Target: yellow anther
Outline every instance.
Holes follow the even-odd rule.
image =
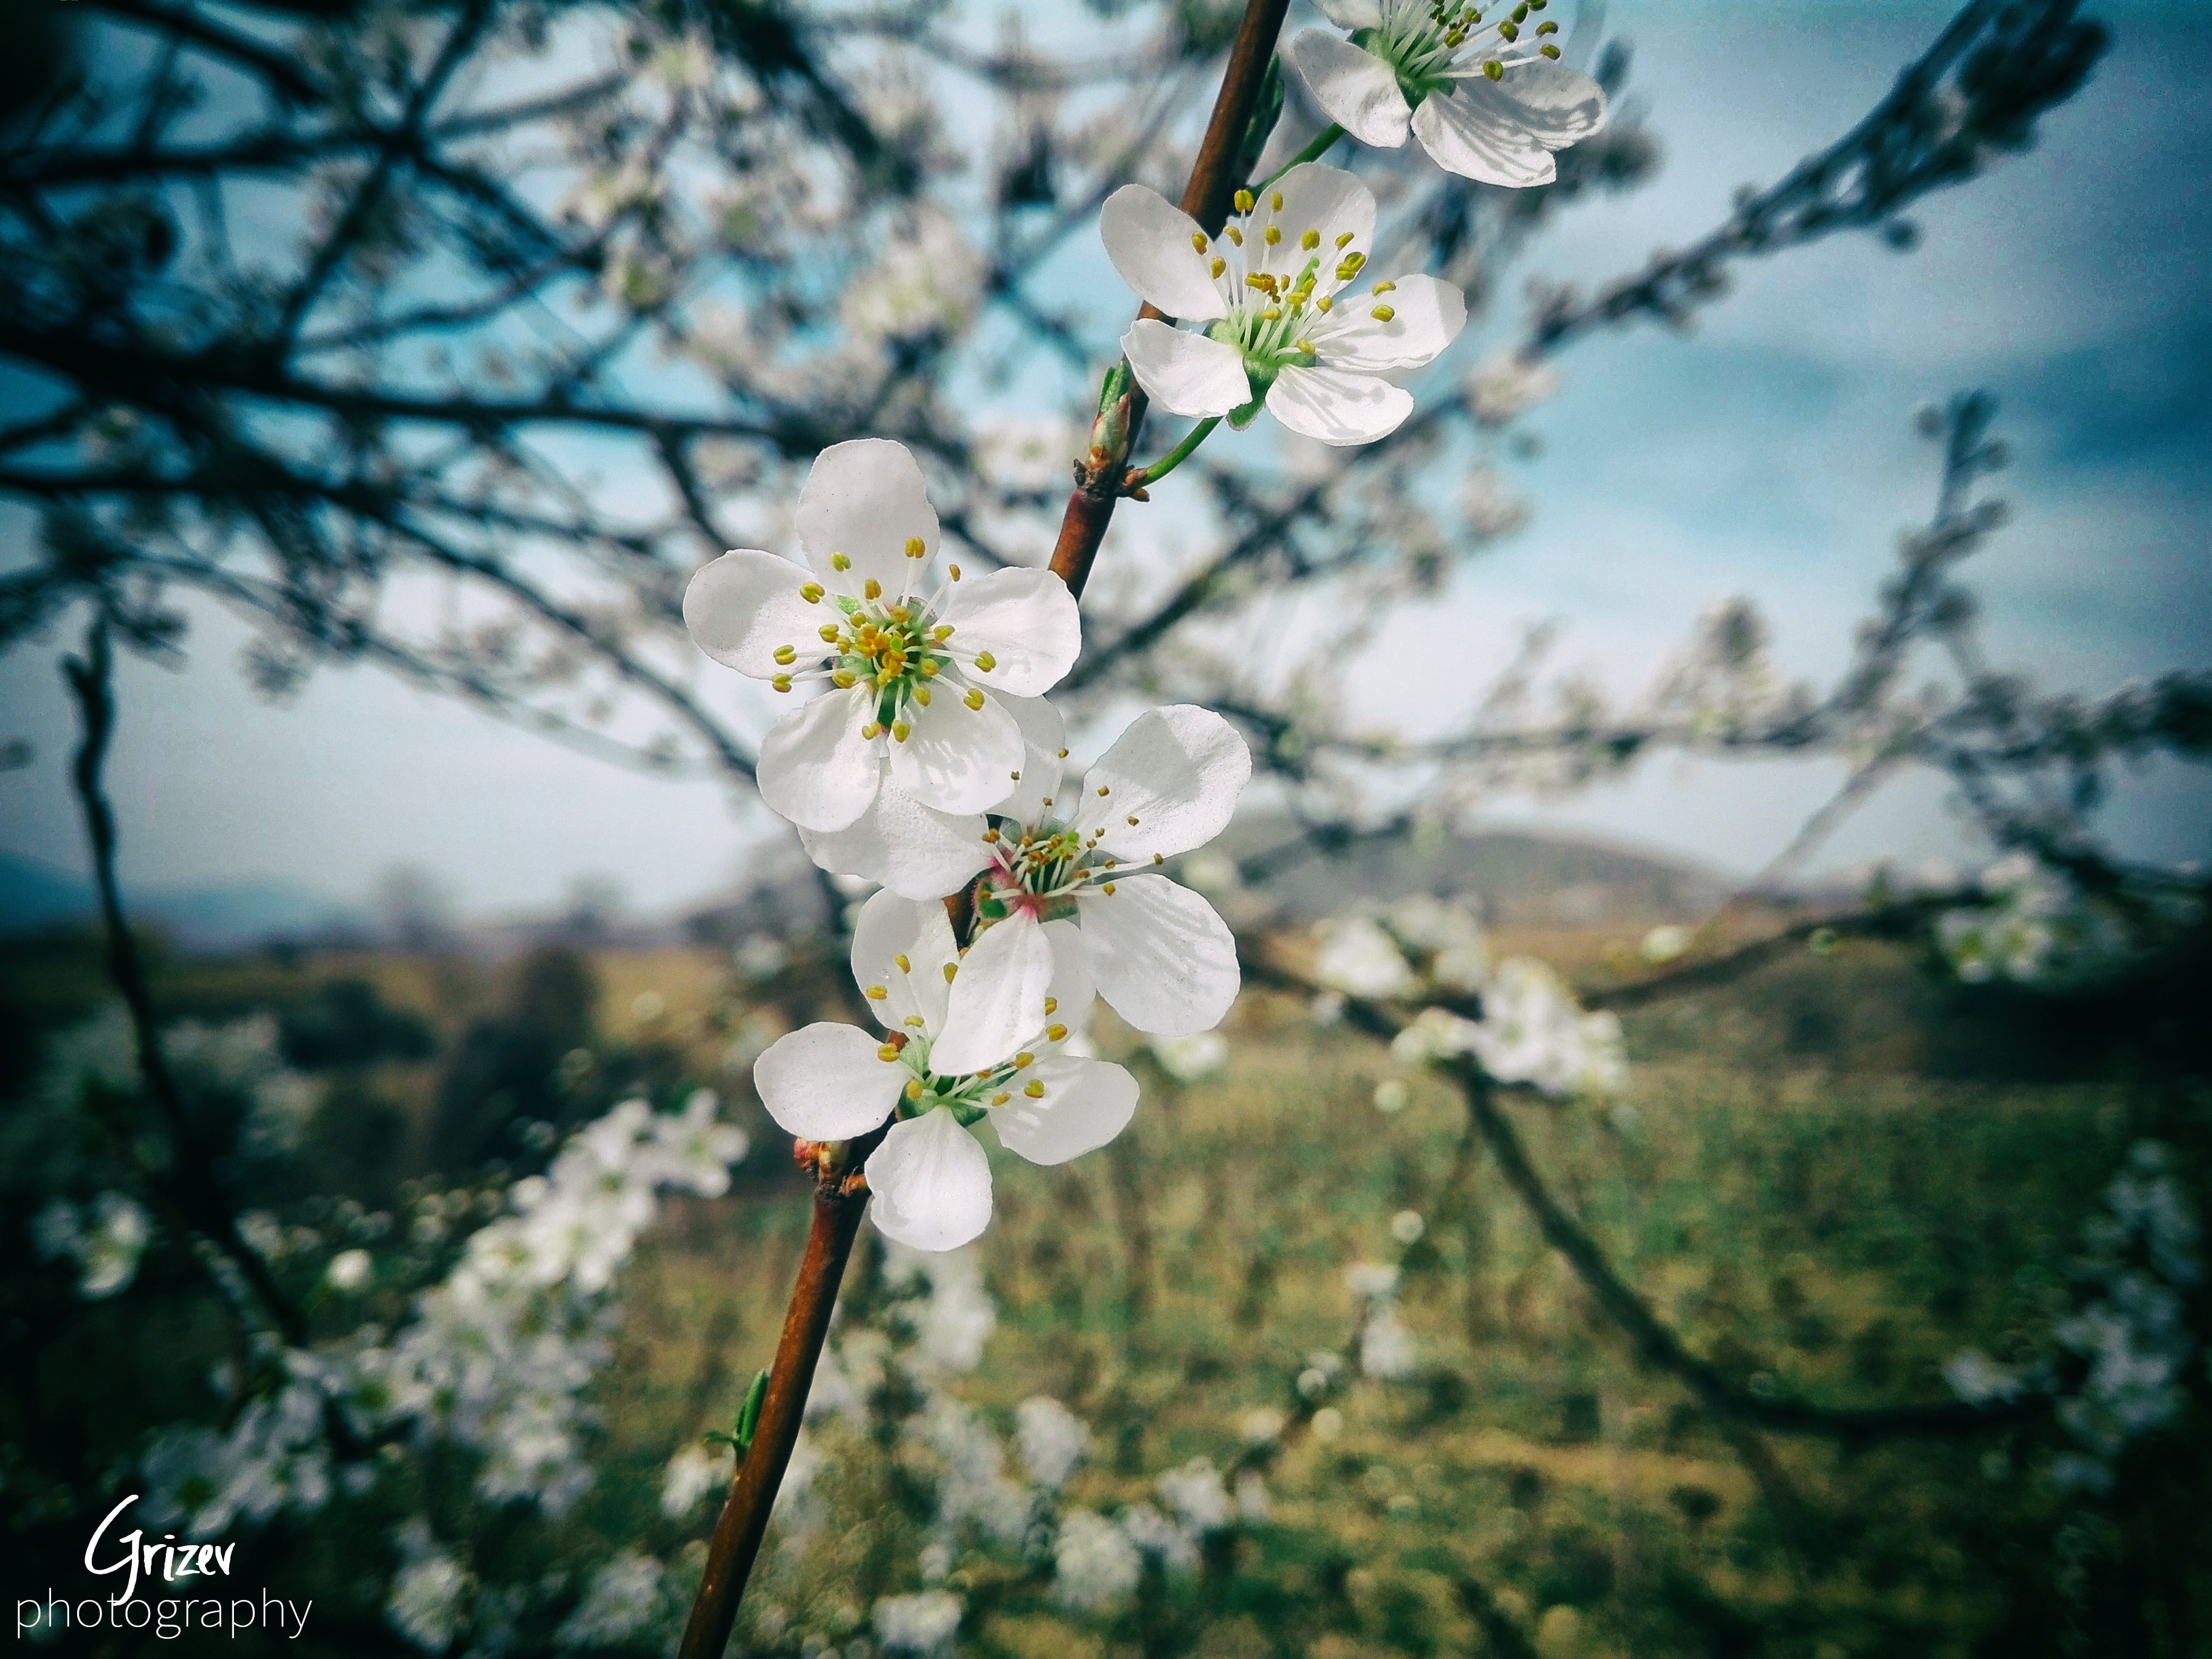
[[[1388,305],[1379,305],[1372,308],[1371,315],[1376,320],[1387,324],[1395,319],[1395,309]]]
[[[1332,307],[1334,300],[1329,296],[1325,295],[1318,297],[1316,302],[1317,310],[1326,314]]]
[[[848,556],[842,551],[834,551],[830,559],[834,570],[842,572],[850,569],[851,562]]]
[[[842,669],[834,672],[831,677],[832,684],[840,689],[850,689],[857,684],[857,677],[852,671]]]
[[[1152,856],[1152,862],[1156,866],[1164,863],[1164,855],[1156,852]]]
[[[1226,260],[1216,256],[1210,263],[1210,275],[1217,279],[1223,275],[1226,268]]]
[[[840,630],[837,625],[833,623],[823,624],[817,631],[820,638],[826,643],[835,643],[838,640]]]
[[[1284,205],[1284,198],[1279,191],[1270,193],[1270,206],[1272,210],[1280,213]]]
[[[866,988],[865,994],[868,999],[877,1000],[887,1000],[889,994],[888,988],[882,985],[873,985]]]
[[[794,647],[789,645],[785,645],[778,647],[773,654],[774,660],[781,665],[788,665],[793,662],[797,654]]]
[[[1263,234],[1265,242],[1269,246],[1278,245],[1281,240],[1281,232],[1279,227],[1271,225],[1267,227]]]
[[[934,678],[941,671],[941,665],[934,659],[925,659],[919,666],[917,672],[924,680]]]
[[[994,1097],[991,1102],[992,1106],[1000,1106],[1006,1104],[1012,1097],[1010,1092],[1001,1091]]]
[[[1396,287],[1395,282],[1386,280],[1375,284],[1371,291],[1373,295],[1379,296],[1395,291]]]
[[[1099,786],[1097,791],[1097,795],[1103,798],[1108,795],[1109,792],[1109,786]]]
[[[908,537],[904,544],[905,554],[908,558],[919,559],[926,557],[927,550],[924,539],[918,537]]]
[[[880,598],[883,591],[880,582],[873,578],[870,578],[864,583],[863,594],[864,599],[872,601]]]
[[[1024,1069],[1035,1062],[1035,1054],[1026,1051],[1021,1051],[1015,1055],[1013,1064],[1016,1069]]]
[[[1033,1079],[1024,1087],[1023,1093],[1027,1097],[1032,1098],[1042,1098],[1046,1091],[1045,1086],[1041,1080]]]
[[[1056,1012],[1058,1005],[1057,999],[1048,996],[1045,1000],[1043,1011],[1047,1016],[1050,1016]]]
[[[911,971],[910,959],[905,955],[902,953],[895,955],[894,959],[895,965],[903,973]]]
[[[966,694],[963,700],[966,706],[972,710],[979,711],[984,707],[985,697],[980,690],[971,688]]]
[[[1054,1042],[1064,1041],[1067,1035],[1067,1028],[1062,1024],[1054,1024],[1048,1026],[1045,1034],[1049,1041]]]
[[[1203,231],[1193,231],[1191,240],[1194,251],[1202,253],[1206,252],[1208,245],[1207,239]]]
[[[1000,840],[1000,833],[996,828],[989,828],[983,832],[981,838],[987,844],[994,843]]]
[[[978,653],[975,659],[975,665],[980,671],[989,672],[996,667],[996,659],[990,652]]]
[[[878,1049],[878,1060],[887,1062],[897,1061],[902,1051],[901,1047],[886,1042]]]
[[[779,692],[788,692],[792,690],[793,683],[790,674],[780,673],[771,678],[770,683],[773,689]]]
[[[945,979],[948,984],[951,983],[955,978],[957,969],[957,963],[948,963],[944,965],[943,972]]]
[[[902,720],[893,721],[891,731],[895,741],[902,744],[908,740],[911,733],[911,727],[908,722]]]
[[[904,1088],[904,1095],[908,1101],[919,1101],[923,1092],[923,1086],[920,1079],[910,1079]]]
[[[1021,779],[1021,774],[1018,770],[1010,771],[1010,780],[1015,782],[1019,782]],[[1025,837],[1024,844],[1027,844]]]
[[[810,604],[817,603],[823,596],[825,591],[821,585],[810,581],[803,585],[799,591],[802,599]]]
[[[953,625],[941,624],[931,629],[931,638],[936,642],[940,644],[949,640],[955,631]]]
[[[1255,204],[1255,200],[1250,190],[1239,188],[1235,193],[1233,199],[1236,211],[1247,215],[1252,211]]]
[[[1348,246],[1353,239],[1354,233],[1348,231],[1340,234],[1334,242],[1334,246],[1340,250]]]
[[[907,1025],[919,1029],[925,1028],[925,1021],[920,1015],[910,1015],[906,1017],[902,1023]]]
[[[1558,59],[1560,55],[1560,48],[1555,45],[1546,43],[1539,47],[1540,54],[1548,59]]]
[[[1233,244],[1241,247],[1243,244],[1243,238],[1238,228],[1233,226],[1226,227],[1225,233]]]
[[[1115,890],[1115,884],[1109,882],[1103,884],[1101,891],[1110,896]]]
[[[1483,64],[1483,72],[1486,77],[1494,82],[1502,79],[1503,70],[1502,65],[1494,60]]]
[[[1125,821],[1129,827],[1137,827],[1139,822],[1139,818],[1134,816],[1127,816]]]
[[[870,741],[881,733],[883,728],[873,722],[869,722],[863,725],[860,732],[865,741]]]
[[[1315,349],[1310,341],[1301,337],[1294,343],[1295,350],[1308,355],[1315,355]]]
[[[1069,756],[1070,750],[1066,748],[1061,748],[1057,752],[1057,757],[1064,759]]]
[[[905,605],[896,605],[890,608],[887,614],[890,620],[903,624],[911,620],[911,611]]]
[[[962,578],[961,568],[956,564],[948,566],[948,573],[951,580],[957,583]],[[948,635],[951,630],[947,629]]]
[[[1279,307],[1271,304],[1263,309],[1261,315],[1263,320],[1271,321],[1279,320],[1282,313]]]
[[[926,707],[931,703],[932,693],[926,685],[915,688],[913,694],[915,701],[921,705]]]

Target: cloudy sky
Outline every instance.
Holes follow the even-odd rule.
[[[1684,338],[1645,327],[1584,341],[1561,359],[1565,389],[1534,421],[1547,443],[1513,477],[1535,509],[1531,525],[1470,568],[1454,592],[1462,622],[1502,653],[1527,623],[1556,617],[1569,628],[1561,658],[1630,686],[1721,596],[1749,593],[1775,618],[1784,664],[1806,676],[1832,672],[1905,524],[1927,514],[1933,455],[1910,429],[1914,407],[1971,386],[1994,392],[2016,464],[1997,483],[2014,517],[1978,562],[1994,654],[2049,684],[2091,690],[2212,657],[2212,398],[2210,101],[2212,9],[2133,3],[2087,8],[2115,23],[2118,42],[2087,90],[2047,123],[2039,148],[1917,212],[1924,240],[1910,257],[1852,236],[1740,268],[1737,289]],[[185,671],[125,665],[112,776],[130,880],[162,885],[278,878],[356,900],[393,863],[427,866],[488,912],[552,904],[580,873],[609,874],[648,913],[724,888],[743,864],[748,827],[719,786],[635,779],[364,670],[321,674],[288,707],[258,702],[235,672],[242,630],[214,612],[198,612]],[[1616,2],[1609,15],[1638,50],[1634,82],[1667,154],[1656,185],[1562,223],[1530,268],[1589,283],[1637,267],[1655,246],[1682,244],[1723,216],[1737,185],[1768,181],[1850,125],[1945,21],[1947,6]],[[1624,784],[1565,803],[1497,802],[1494,817],[1590,830],[1747,872],[1775,851],[1833,776],[1820,767],[1717,768],[1661,762]],[[70,724],[51,646],[0,660],[0,737],[32,739],[34,765],[0,777],[0,853],[86,868],[65,778]],[[2136,852],[2177,859],[2212,855],[2211,799],[2197,776],[2158,774],[2133,781],[2113,812],[2112,831]],[[1935,788],[1903,786],[1838,840],[1829,859],[1972,857]]]

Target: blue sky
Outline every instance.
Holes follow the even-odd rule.
[[[1625,688],[1638,684],[1713,599],[1747,592],[1774,618],[1784,665],[1814,677],[1832,672],[1905,523],[1925,514],[1933,483],[1930,449],[1910,432],[1914,406],[1974,386],[1995,393],[2016,464],[1997,483],[2014,517],[1978,562],[1994,654],[2048,684],[2094,690],[2170,666],[2206,666],[2212,604],[2212,194],[2203,185],[2212,142],[2212,9],[2138,3],[2088,9],[2115,22],[2118,42],[2087,90],[2047,123],[2039,148],[1922,206],[1920,251],[1903,258],[1856,236],[1739,267],[1737,289],[1684,338],[1643,327],[1588,340],[1564,356],[1565,391],[1534,418],[1547,446],[1513,474],[1534,520],[1467,570],[1452,599],[1468,631],[1502,652],[1527,622],[1556,617],[1569,626],[1561,657]],[[714,785],[635,779],[364,670],[322,674],[288,708],[257,702],[235,672],[240,629],[200,611],[185,672],[127,665],[112,775],[131,880],[162,884],[281,878],[355,898],[395,861],[430,866],[485,910],[550,904],[580,872],[612,874],[647,911],[703,896],[731,880],[758,824]],[[1580,212],[1553,233],[1528,268],[1588,283],[1620,273],[1717,221],[1739,183],[1770,181],[1861,115],[1948,15],[1942,5],[1617,3],[1610,17],[1637,46],[1636,87],[1667,154],[1654,186]],[[1736,769],[1661,762],[1626,783],[1565,803],[1497,802],[1493,817],[1590,830],[1749,871],[1777,848],[1834,775],[1818,765]],[[75,869],[85,864],[65,781],[70,725],[52,650],[32,648],[0,663],[0,737],[30,737],[36,764],[0,779],[0,850]],[[2124,791],[2112,828],[2135,851],[2172,858],[2212,855],[2202,780],[2161,773]],[[1934,788],[1907,785],[1877,804],[1834,846],[1831,865],[1888,851],[1911,860],[1972,855]],[[1517,310],[1509,299],[1490,325],[1504,339]]]

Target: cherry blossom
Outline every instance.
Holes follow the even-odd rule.
[[[826,682],[825,691],[784,716],[763,741],[757,776],[762,799],[807,831],[844,830],[876,805],[894,827],[915,815],[974,815],[1007,795],[1022,760],[1020,728],[1001,699],[1037,696],[1068,671],[1080,647],[1077,604],[1059,577],[1042,570],[1009,568],[965,580],[956,563],[933,588],[927,584],[939,529],[920,468],[902,445],[880,439],[835,444],[818,456],[798,504],[797,527],[807,566],[756,550],[731,550],[696,573],[685,593],[684,617],[696,642],[711,657],[782,692]]]
[[[1236,211],[1218,237],[1208,237],[1192,218],[1147,186],[1129,184],[1115,192],[1102,210],[1101,236],[1117,270],[1140,296],[1170,315],[1208,325],[1201,334],[1140,319],[1121,342],[1133,371],[1152,399],[1173,413],[1249,424],[1262,404],[1290,429],[1334,446],[1369,442],[1394,430],[1413,409],[1412,395],[1384,377],[1429,363],[1456,337],[1466,319],[1463,295],[1449,283],[1419,274],[1376,283],[1356,296],[1349,289],[1365,278],[1376,215],[1373,195],[1351,173],[1314,162],[1295,166],[1257,196],[1240,190]]]
[[[1330,119],[1362,143],[1382,148],[1402,148],[1410,132],[1445,171],[1509,188],[1548,184],[1557,176],[1553,154],[1600,131],[1607,121],[1606,96],[1595,81],[1559,64],[1553,22],[1528,23],[1529,13],[1544,9],[1543,0],[1528,0],[1486,24],[1474,6],[1439,0],[1318,0],[1324,15],[1352,35],[1348,40],[1322,29],[1303,30],[1290,44],[1286,56]]]
[[[964,954],[957,945],[943,906],[883,890],[862,907],[851,949],[854,976],[889,1036],[880,1040],[854,1026],[819,1022],[783,1036],[755,1062],[754,1083],[771,1117],[794,1136],[823,1141],[855,1139],[890,1121],[889,1131],[865,1164],[875,1225],[891,1238],[919,1250],[950,1250],[981,1234],[993,1213],[988,1160],[971,1127],[988,1115],[1002,1145],[1036,1164],[1059,1164],[1111,1141],[1133,1117],[1138,1089],[1123,1067],[1069,1053],[1068,1040],[1086,1018],[1094,994],[1072,924],[1053,921],[1038,939],[1041,953],[991,977],[988,995],[974,995],[969,975],[1024,937],[988,932]]]

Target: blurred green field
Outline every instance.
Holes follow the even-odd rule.
[[[1850,1656],[2203,1650],[2186,1627],[2154,1650],[2109,1640],[2099,1597],[2068,1589],[2068,1560],[2101,1549],[2142,1581],[2203,1600],[2204,1562],[2138,1560],[2113,1540],[2172,1527],[2177,1498],[2202,1486],[2203,1425],[2189,1422],[2101,1544],[2068,1540],[2081,1518],[2036,1476],[2014,1434],[1859,1441],[1774,1433],[1717,1417],[1637,1357],[1470,1135],[1464,1103],[1440,1079],[1416,1079],[1402,1110],[1377,1109],[1389,1052],[1283,994],[1249,990],[1229,1024],[1230,1064],[1213,1079],[1178,1085],[1102,1011],[1101,1049],[1139,1067],[1146,1089],[1135,1126],[1109,1150],[1048,1170],[994,1152],[998,1217],[978,1249],[1000,1322],[979,1367],[953,1386],[1003,1427],[1018,1400],[1050,1394],[1091,1424],[1098,1440],[1066,1500],[1107,1511],[1151,1497],[1156,1476],[1196,1456],[1231,1469],[1255,1407],[1290,1413],[1293,1425],[1265,1474],[1271,1509],[1185,1575],[1152,1577],[1126,1611],[1079,1618],[1057,1609],[1018,1559],[979,1546],[953,1565],[971,1609],[960,1650],[995,1656],[1233,1655]],[[2047,1057],[2049,1009],[1946,988],[1899,946],[1852,943],[1626,1016],[1632,1085],[1619,1103],[1505,1100],[1548,1183],[1657,1314],[1744,1393],[1852,1407],[1942,1401],[1944,1360],[2036,1326],[2109,1176],[2165,1097],[2093,1048]],[[806,1224],[805,1190],[742,1080],[748,1052],[813,1009],[835,1017],[836,975],[802,957],[761,988],[708,951],[596,953],[562,971],[365,955],[167,966],[164,1006],[202,1017],[313,1001],[332,981],[361,982],[431,1031],[430,1052],[339,1068],[331,1079],[331,1168],[358,1151],[365,1112],[383,1125],[368,1185],[404,1181],[431,1159],[455,1067],[489,1026],[529,1024],[531,996],[584,998],[544,1044],[592,1044],[609,1077],[714,1084],[756,1143],[730,1198],[678,1202],[628,1274],[617,1361],[600,1384],[605,1476],[552,1542],[601,1559],[622,1544],[693,1562],[708,1511],[674,1522],[654,1501],[670,1455],[731,1418],[754,1367],[767,1363]],[[830,1523],[803,1557],[771,1556],[740,1627],[760,1652],[849,1650],[875,1598],[917,1589],[927,1480],[846,1424],[821,1428]],[[1399,1261],[1418,1366],[1405,1381],[1350,1380],[1334,1434],[1316,1432],[1295,1383],[1316,1352],[1347,1349],[1359,1320],[1346,1266]],[[1535,948],[1594,985],[1620,971],[1622,939],[1592,930],[1498,939],[1500,952]],[[879,1243],[866,1228],[850,1283],[868,1295]],[[54,957],[37,980],[59,1013],[69,980]]]

